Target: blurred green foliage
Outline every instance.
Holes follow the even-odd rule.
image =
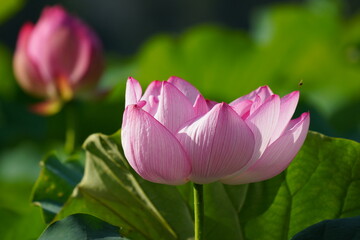
[[[165,80],[170,76],[175,74],[191,82],[208,98],[228,102],[255,89],[261,85],[269,85],[275,93],[282,95],[294,90],[301,90],[301,110],[309,110],[315,116],[311,119],[321,118],[321,122],[312,121],[311,128],[331,135],[360,139],[360,112],[358,107],[360,102],[360,17],[355,17],[349,20],[340,19],[338,8],[333,3],[325,1],[321,4],[310,4],[306,6],[279,6],[259,11],[255,18],[251,36],[242,32],[211,26],[202,26],[191,29],[178,38],[165,35],[158,36],[152,39],[143,47],[138,56],[138,68],[134,75],[145,87],[150,81],[157,79]],[[303,86],[298,86],[301,81]]]
[[[0,95],[2,98],[14,100],[14,96],[16,91],[16,83],[14,78],[12,74],[12,61],[11,63],[12,56],[11,52],[5,46],[1,45],[0,46],[0,80],[1,78],[0,85]]]
[[[10,17],[23,6],[25,0],[5,0],[7,1],[2,1],[0,9],[0,24],[6,20]]]
[[[0,215],[0,233],[1,239],[33,239],[37,238],[44,228],[45,226],[40,214],[40,209],[32,207],[29,202],[31,190],[38,173],[38,162],[42,157],[42,153],[39,147],[35,143],[23,142],[18,145],[18,146],[2,150],[0,154]]]
[[[126,59],[120,58],[113,53],[107,53],[107,69],[100,84],[102,88],[111,90],[108,95],[97,101],[76,101],[72,103],[76,109],[76,144],[78,148],[91,133],[100,132],[111,134],[120,128],[124,102],[125,83],[127,76],[132,76],[141,82],[144,89],[152,80],[164,80],[173,75],[181,77],[192,83],[209,99],[228,102],[255,89],[261,85],[269,85],[275,93],[283,95],[295,90],[301,90],[301,100],[296,114],[309,110],[311,114],[311,129],[330,135],[360,140],[360,14],[347,19],[343,18],[339,1],[314,0],[302,5],[278,5],[257,11],[253,19],[253,25],[248,33],[243,31],[208,25],[193,27],[178,36],[163,34],[151,38],[132,58]],[[36,238],[45,227],[39,209],[30,206],[29,201],[31,189],[39,172],[38,163],[49,150],[56,149],[59,154],[63,155],[66,109],[55,116],[47,117],[37,116],[28,110],[28,105],[40,101],[25,94],[16,84],[12,71],[12,50],[2,44],[0,39],[0,188],[0,216],[0,239]],[[0,25],[23,5],[21,0],[5,1],[0,10]],[[34,226],[31,230],[25,230],[30,223]]]

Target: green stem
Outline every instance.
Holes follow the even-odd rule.
[[[65,148],[65,152],[68,154],[72,154],[74,150],[75,146],[75,136],[76,138],[75,129],[75,118],[73,106],[71,106],[71,103],[69,103],[65,110],[66,110],[66,125]]]
[[[204,210],[203,191],[203,185],[194,183],[193,185],[194,195],[194,208],[195,228],[195,240],[203,240],[203,230]]]

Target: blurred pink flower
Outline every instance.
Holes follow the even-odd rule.
[[[152,182],[175,185],[182,184],[190,180],[199,184],[211,183],[218,180],[227,184],[240,184],[261,181],[272,177],[283,171],[296,155],[305,140],[308,130],[310,118],[309,113],[303,113],[299,118],[291,120],[299,98],[299,92],[295,91],[281,98],[273,93],[268,86],[261,87],[247,95],[239,98],[228,104],[205,100],[198,90],[189,83],[177,77],[170,77],[166,82],[155,81],[151,83],[143,95],[139,82],[132,78],[128,79],[126,89],[126,107],[123,118],[122,131],[122,143],[125,154],[130,164],[139,175]]]
[[[103,71],[103,60],[101,43],[93,31],[77,18],[69,14],[61,6],[53,6],[44,9],[36,25],[29,23],[24,24],[20,31],[14,58],[14,71],[17,79],[22,88],[31,94],[41,97],[46,98],[49,104],[54,104],[72,99],[74,94],[80,94],[92,89],[97,83]],[[42,103],[38,107],[46,108],[46,103]]]

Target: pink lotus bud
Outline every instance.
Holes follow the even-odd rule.
[[[122,143],[125,155],[130,164],[139,175],[152,182],[175,185],[182,184],[190,180],[196,183],[203,184],[218,181],[228,184],[239,184],[260,181],[270,178],[280,173],[288,166],[299,150],[303,143],[308,131],[310,118],[308,113],[303,113],[299,118],[291,120],[299,98],[299,92],[296,91],[282,98],[272,93],[269,87],[261,87],[247,95],[239,98],[229,104],[205,100],[198,90],[186,81],[176,77],[172,77],[163,82],[157,81],[152,82],[143,95],[139,82],[132,78],[128,79],[126,90],[126,107],[123,118],[122,131]]]
[[[14,68],[15,74],[20,85],[29,93],[52,101],[56,100],[67,101],[73,98],[74,94],[89,90],[96,85],[102,73],[103,69],[102,47],[100,42],[96,35],[82,22],[77,18],[68,14],[61,6],[53,6],[44,9],[37,24],[26,23],[20,31],[14,58]]]

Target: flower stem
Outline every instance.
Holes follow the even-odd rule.
[[[204,210],[203,191],[203,185],[194,183],[193,185],[194,195],[194,208],[195,228],[195,240],[203,240],[203,230]]]
[[[75,146],[75,136],[76,138],[75,129],[75,118],[74,111],[73,107],[71,103],[69,103],[66,109],[66,124],[65,143],[65,152],[70,155],[71,154],[73,153]]]

